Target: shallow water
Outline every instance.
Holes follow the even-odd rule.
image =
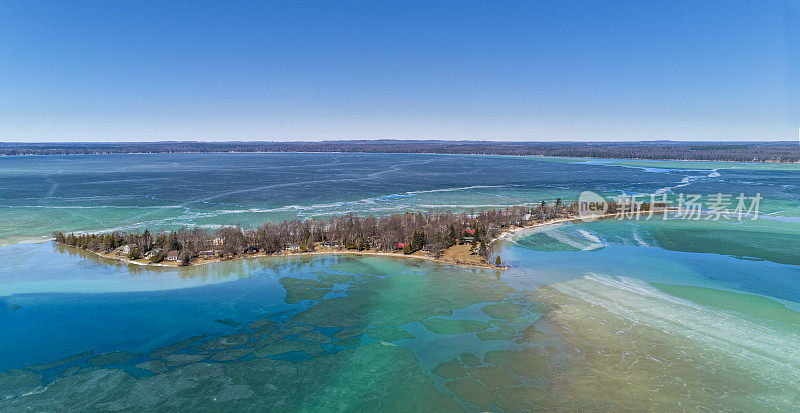
[[[791,410],[798,409],[800,312],[800,227],[795,183],[800,171],[680,164],[586,164],[586,160],[400,155],[238,155],[228,154],[12,158],[0,159],[0,206],[11,225],[3,229],[0,251],[0,411],[39,410],[143,409],[410,410],[520,411],[537,408],[575,410]],[[533,203],[590,189],[611,193],[649,192],[688,183],[679,189],[701,193],[761,191],[769,217],[755,221],[604,221],[549,226],[522,232],[496,243],[496,251],[512,268],[507,271],[474,270],[417,260],[360,256],[320,256],[296,258],[256,258],[181,269],[153,269],[124,264],[50,244],[18,243],[22,239],[44,238],[51,229],[91,230],[159,225],[243,223],[348,212],[379,213],[456,205],[500,205]]]

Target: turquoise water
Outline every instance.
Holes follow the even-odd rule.
[[[532,409],[791,410],[799,409],[800,273],[799,171],[749,164],[731,169],[720,163],[653,163],[466,156],[298,154],[149,155],[0,158],[0,263],[0,410],[175,410],[419,410],[516,411]],[[249,259],[189,268],[157,270],[116,262],[39,241],[55,229],[84,231],[161,226],[243,224],[346,213],[377,214],[409,210],[484,208],[572,197],[587,189],[610,194],[670,191],[696,193],[762,193],[764,216],[756,221],[613,220],[549,226],[521,232],[497,242],[495,249],[512,268],[506,271],[475,270],[421,261],[360,256]]]
[[[440,208],[463,210],[529,203],[558,198],[575,198],[584,189],[611,195],[626,193],[650,193],[691,181],[690,189],[710,193],[760,192],[768,201],[763,210],[789,216],[798,216],[796,171],[768,170],[720,170],[717,163],[707,170],[671,168],[621,167],[587,164],[585,160],[574,163],[554,162],[548,158],[410,155],[314,154],[158,154],[45,157],[0,157],[0,211],[6,219],[0,230],[0,243],[5,244],[41,240],[55,231],[92,231],[197,225],[213,228],[220,225],[255,226],[264,221],[327,216],[345,213],[380,214],[406,210],[428,210]],[[714,169],[722,172],[719,177],[709,177]]]

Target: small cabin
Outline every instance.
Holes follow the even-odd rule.
[[[167,252],[166,259],[168,261],[178,261],[179,253],[178,251],[174,250]]]
[[[205,250],[199,252],[199,256],[202,258],[212,258],[216,255],[216,251],[212,250]]]
[[[155,248],[148,251],[144,254],[144,258],[150,258],[156,254],[161,252],[163,251],[159,248]]]
[[[285,249],[285,250],[290,251],[296,251],[300,249],[300,246],[296,244],[289,244]]]
[[[466,229],[465,228],[464,233],[469,236],[474,236],[476,231],[473,229]]]
[[[127,255],[130,253],[131,249],[130,245],[126,245],[128,244],[124,245],[117,250],[117,253],[120,255]]]
[[[404,249],[405,245],[405,243],[399,242],[396,244],[396,248],[401,250]]]

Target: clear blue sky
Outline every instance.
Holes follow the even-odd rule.
[[[409,138],[527,140],[745,139],[750,140],[796,139],[800,121],[800,3],[793,1],[429,1],[410,2],[290,1],[214,2],[192,1],[0,1],[0,141],[305,140],[352,138]]]

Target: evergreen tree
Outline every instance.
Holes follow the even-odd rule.
[[[157,236],[154,245],[159,248],[164,249],[165,249],[165,245],[167,244],[167,236],[162,233]]]
[[[163,251],[159,251],[152,255],[149,260],[150,263],[157,263],[163,261],[165,255],[164,255]]]
[[[128,256],[129,259],[134,260],[141,258],[141,252],[139,248],[138,247],[135,247],[131,248],[129,253]]]
[[[141,239],[142,243],[142,247],[143,247],[145,251],[149,251],[152,247],[152,237],[148,229],[145,229],[145,230],[142,235]]]
[[[183,250],[180,255],[180,260],[181,266],[188,266],[190,262],[192,257],[191,253],[187,250]]]
[[[170,250],[181,250],[181,246],[176,233],[172,231],[167,238],[167,243],[169,251]]]
[[[418,231],[414,230],[412,240],[410,248],[411,248],[412,252],[422,249],[426,243],[426,239],[424,231]]]
[[[110,234],[104,234],[103,239],[103,246],[105,250],[109,251],[113,249],[113,236]]]

